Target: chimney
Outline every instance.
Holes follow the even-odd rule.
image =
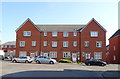
[[[118,3],[118,29],[120,29],[120,0]]]

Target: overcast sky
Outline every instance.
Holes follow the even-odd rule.
[[[4,2],[0,3],[0,8],[2,12],[2,23],[0,24],[1,28],[1,32],[2,36],[0,39],[2,40],[2,43],[9,41],[13,41],[16,40],[16,35],[15,30],[28,18],[30,18],[34,23],[35,24],[86,24],[93,18],[95,18],[107,31],[107,39],[118,29],[118,1],[106,2],[95,2],[91,1],[93,2]],[[108,40],[105,41],[107,41],[107,45],[108,44]]]

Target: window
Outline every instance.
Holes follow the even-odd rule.
[[[42,46],[47,46],[47,41],[44,41],[44,45]]]
[[[96,43],[96,47],[101,48],[102,47],[102,43],[103,42],[99,41],[97,42]]]
[[[85,41],[84,44],[85,47],[89,47],[89,41]]]
[[[70,52],[63,52],[63,58],[70,58]]]
[[[73,44],[74,47],[78,46],[77,45],[77,41],[74,41]]]
[[[20,51],[19,53],[19,57],[26,57],[27,52],[25,51]]]
[[[98,32],[96,31],[91,31],[91,37],[98,37]]]
[[[73,32],[73,36],[77,36],[77,32]]]
[[[31,36],[31,31],[24,31],[24,36]]]
[[[87,58],[85,59],[90,59],[90,53],[86,53],[85,57]]]
[[[36,41],[32,41],[32,46],[36,46]]]
[[[25,41],[20,41],[20,47],[24,47],[25,45]]]
[[[95,52],[94,54],[94,58],[97,59],[102,59],[102,53],[100,52]]]
[[[53,58],[57,58],[57,52],[50,52],[50,57]]]
[[[44,36],[47,36],[47,32],[44,32]]]
[[[52,42],[52,47],[57,47],[57,42],[53,41]]]
[[[57,36],[57,32],[52,32],[52,36]]]
[[[114,54],[113,59],[114,60],[116,60],[116,56]]]
[[[66,37],[68,37],[68,32],[64,32],[63,36]]]
[[[64,41],[63,43],[63,47],[68,47],[68,41]]]

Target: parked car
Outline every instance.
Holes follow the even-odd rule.
[[[90,66],[91,65],[95,65],[104,66],[108,63],[95,59],[87,59],[85,62],[86,65]]]
[[[38,56],[35,61],[36,61],[37,64],[43,63],[54,64],[58,62],[54,59],[48,58],[50,57],[42,56]]]
[[[30,57],[28,56],[24,57],[13,58],[12,61],[13,63],[22,62],[26,63],[30,63],[34,60]]]

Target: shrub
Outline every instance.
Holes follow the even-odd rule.
[[[60,59],[59,62],[64,63],[71,63],[73,62],[68,59]]]
[[[82,62],[81,61],[77,61],[78,64],[82,64]]]

